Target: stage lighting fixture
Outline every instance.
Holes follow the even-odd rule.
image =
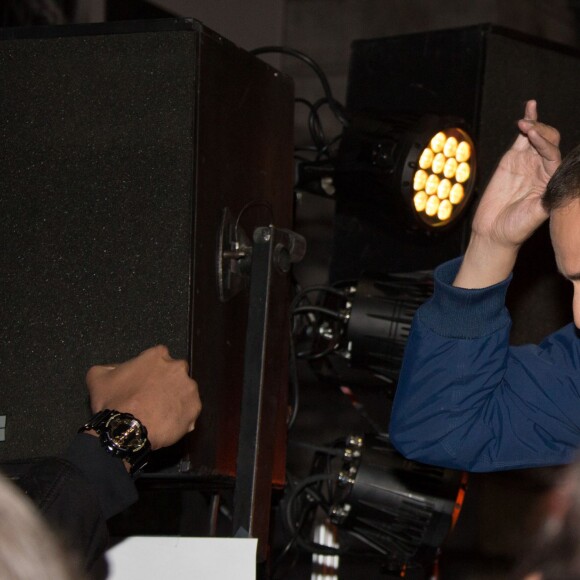
[[[405,210],[412,216],[414,225],[429,230],[446,227],[458,220],[467,208],[474,189],[476,173],[475,145],[464,123],[457,118],[426,115],[417,119],[412,116],[400,116],[396,118],[378,119],[360,117],[353,120],[352,127],[345,131],[338,163],[337,173],[348,180],[348,173],[366,174],[367,178],[359,182],[361,187],[369,186],[369,181],[377,181],[377,185],[369,187],[380,196],[401,196]]]
[[[431,296],[433,288],[432,275],[429,271],[402,275],[390,275],[382,280],[360,279],[350,302],[349,314],[345,321],[345,329],[343,335],[344,352],[352,367],[365,368],[377,374],[393,377],[397,376],[402,362],[404,350],[409,335],[411,323],[416,310]]]
[[[405,347],[415,311],[431,296],[433,289],[432,271],[422,271],[405,274],[393,274],[377,279],[364,278],[343,287],[336,285],[331,294],[327,289],[321,306],[301,306],[294,308],[294,314],[306,322],[306,331],[301,332],[312,339],[312,348],[299,352],[300,357],[315,361],[333,354],[346,360],[349,367],[370,372],[377,378],[392,385],[396,383],[402,362]]]
[[[411,563],[426,564],[436,559],[437,551],[453,528],[459,516],[466,491],[467,473],[422,464],[407,460],[392,447],[387,434],[360,436],[349,436],[344,450],[343,466],[337,477],[337,485],[333,504],[329,511],[331,522],[348,531],[350,535],[388,559],[396,566],[403,568]]]
[[[389,398],[394,396],[413,317],[417,309],[433,294],[432,270],[401,274],[384,275],[379,279],[363,278],[357,281],[350,281],[330,287],[316,286],[304,289],[295,299],[292,311],[294,320],[293,333],[297,358],[309,360],[314,371],[322,380],[338,380],[340,385],[361,386],[368,388],[384,388]],[[320,297],[316,303],[304,303],[316,291]]]

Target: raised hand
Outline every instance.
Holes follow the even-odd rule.
[[[197,383],[188,376],[188,366],[185,361],[173,359],[165,346],[157,346],[146,350],[136,357],[124,363],[96,366],[92,367],[87,374],[87,381],[93,413],[107,408],[130,413],[139,419],[147,428],[150,441],[153,449],[172,445],[193,429],[201,408]]]
[[[541,199],[550,178],[560,164],[561,158],[559,148],[560,135],[556,129],[538,121],[536,101],[526,102],[524,119],[517,121],[520,133],[511,147],[502,158],[481,199],[473,221],[471,239],[461,268],[454,283],[457,287],[478,288],[492,285],[506,278],[512,269],[520,247],[549,215],[542,206]]]

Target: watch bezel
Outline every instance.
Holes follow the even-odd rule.
[[[99,440],[102,446],[110,455],[128,462],[131,467],[130,474],[135,476],[147,464],[147,460],[151,450],[151,445],[148,438],[148,433],[146,428],[141,421],[132,414],[108,409],[106,409],[94,415],[84,426],[79,429],[79,432],[94,430],[98,435]],[[137,423],[141,434],[139,445],[133,448],[122,446],[111,436],[111,421],[119,419]]]
[[[122,453],[134,454],[139,452],[147,444],[147,431],[143,424],[131,414],[118,412],[110,415],[106,421],[100,436],[102,439],[103,443]],[[111,433],[113,427],[112,424],[116,420],[125,421],[128,423],[137,423],[140,434],[138,435],[134,435],[134,437],[140,439],[138,446],[125,446],[117,442]]]

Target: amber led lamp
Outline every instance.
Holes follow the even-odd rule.
[[[416,220],[425,228],[437,228],[446,226],[457,220],[466,207],[474,187],[476,167],[474,142],[468,133],[460,126],[441,126],[427,129],[417,136],[406,158],[402,175],[402,185],[403,193]]]

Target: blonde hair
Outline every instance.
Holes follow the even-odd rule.
[[[78,580],[84,576],[73,557],[65,550],[61,541],[49,527],[31,501],[12,483],[6,477],[0,476],[0,580]]]

